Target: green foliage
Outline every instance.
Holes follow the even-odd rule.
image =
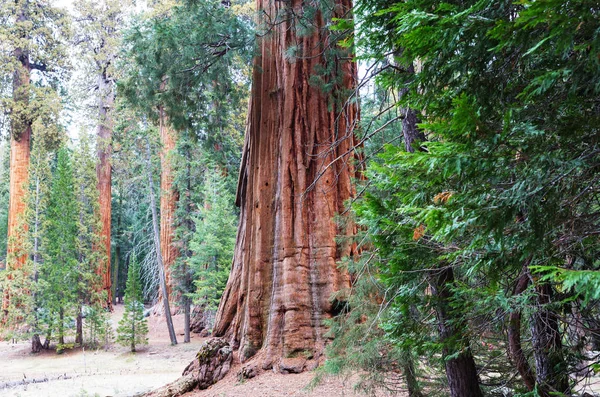
[[[43,240],[44,249],[43,254],[43,264],[40,268],[38,284],[40,289],[39,293],[40,307],[47,311],[46,325],[50,333],[58,338],[61,345],[70,328],[69,319],[75,316],[78,279],[76,270],[78,266],[78,212],[71,158],[68,149],[63,147],[58,151],[56,164],[48,199],[47,214],[44,225]]]
[[[213,0],[184,2],[156,15],[137,21],[125,37],[125,56],[129,65],[132,61],[135,68],[128,68],[128,75],[120,84],[124,95],[132,105],[141,110],[147,117],[157,120],[156,105],[163,105],[171,122],[178,130],[192,127],[200,137],[212,138],[211,144],[224,144],[212,134],[212,126],[220,124],[220,120],[225,120],[232,108],[220,105],[236,99],[239,84],[243,81],[249,61],[248,54],[252,42],[248,21],[237,17],[232,10],[223,6],[221,1]]]
[[[0,141],[0,263],[5,264],[7,248],[8,219],[9,193],[9,147],[6,141]],[[5,268],[1,264],[0,268]]]
[[[148,331],[147,322],[144,316],[144,309],[142,297],[142,288],[140,280],[140,272],[139,265],[134,254],[130,260],[125,295],[125,311],[117,329],[117,342],[125,346],[129,346],[132,352],[136,352],[136,346],[148,343],[147,335]]]
[[[196,290],[193,295],[195,304],[205,305],[208,309],[216,310],[227,281],[231,267],[231,260],[233,256],[238,218],[233,207],[234,197],[227,189],[225,180],[214,171],[208,170],[204,187],[204,208],[199,209],[198,216],[194,218],[195,230],[190,245],[193,254],[190,260],[190,265],[196,276],[195,284]]]
[[[95,306],[86,307],[84,312],[85,316],[85,336],[86,344],[92,347],[104,346],[105,350],[114,341],[114,334],[111,322],[110,321],[110,313],[97,305]]]
[[[55,106],[59,103],[57,89],[60,83],[65,77],[68,68],[65,43],[69,33],[69,22],[64,13],[50,4],[47,0],[20,0],[16,1],[3,1],[0,5],[0,40],[2,44],[0,48],[0,106],[8,111],[0,117],[8,116],[10,123],[0,123],[1,128],[11,126],[11,134],[18,138],[25,128],[37,123],[43,123],[48,128],[47,135],[53,135],[53,140],[58,141],[59,137],[53,127],[58,124],[47,122],[51,119],[56,120],[60,117]],[[31,70],[35,70],[32,83],[28,83]]]
[[[369,232],[364,255],[376,255],[371,271],[390,294],[382,297],[384,309],[377,324],[398,348],[407,347],[419,354],[438,351],[442,346],[424,337],[414,338],[415,323],[421,328],[417,335],[433,335],[437,326],[430,316],[436,302],[426,289],[442,263],[453,267],[456,280],[451,292],[450,307],[457,324],[465,324],[460,331],[476,354],[479,346],[502,337],[508,312],[522,309],[524,323],[538,311],[550,310],[562,317],[561,333],[580,303],[594,307],[598,304],[597,231],[600,224],[597,168],[600,164],[599,133],[600,110],[598,106],[600,65],[597,55],[599,15],[594,2],[532,1],[492,1],[442,2],[426,0],[399,2],[383,1],[358,1],[358,34],[355,41],[365,57],[377,60],[382,65],[376,84],[392,93],[401,92],[396,107],[417,109],[428,141],[422,144],[423,150],[412,153],[390,144],[380,156],[370,159],[364,197],[354,205],[357,221]],[[530,270],[540,272],[521,299],[512,297],[515,281],[525,262]],[[550,305],[539,307],[535,298],[534,286],[551,282],[554,294]],[[562,342],[576,350],[580,341],[564,332]],[[414,74],[398,64],[415,66]],[[508,379],[511,371],[505,368],[501,373]],[[593,334],[589,327],[583,330],[591,338]],[[533,347],[525,342],[526,353]]]

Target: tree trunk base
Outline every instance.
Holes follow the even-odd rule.
[[[44,347],[41,342],[40,338],[38,334],[33,334],[31,342],[32,342],[32,346],[31,348],[32,353],[39,353]]]
[[[206,389],[220,380],[224,378],[229,371],[233,360],[233,352],[228,342],[220,338],[213,338],[206,341],[201,347],[196,358],[184,370],[181,378],[161,388],[142,395],[145,397],[171,397],[180,396],[195,389]]]

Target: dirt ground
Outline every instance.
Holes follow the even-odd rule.
[[[164,318],[151,316],[148,323],[149,329],[149,344],[140,348],[137,353],[130,353],[128,348],[113,344],[107,351],[78,349],[58,355],[52,351],[44,352],[36,355],[30,354],[30,344],[26,342],[14,344],[4,341],[0,343],[0,396],[42,397],[49,396],[130,396],[140,392],[153,389],[176,379],[194,357],[203,339],[193,334],[191,344],[182,343],[171,347]],[[115,328],[123,314],[123,306],[118,304],[110,317]],[[174,320],[179,342],[184,338],[178,334],[183,334],[183,316],[177,315]],[[29,383],[34,380],[42,382],[7,387],[7,384],[24,380]]]
[[[105,396],[131,396],[160,387],[178,378],[183,370],[194,358],[199,346],[205,340],[193,334],[191,344],[183,344],[183,315],[175,315],[174,322],[180,345],[170,346],[167,329],[163,317],[149,316],[149,344],[139,349],[138,353],[130,353],[128,348],[113,344],[107,351],[75,349],[60,355],[50,351],[34,355],[30,353],[30,345],[27,341],[15,344],[4,341],[0,342],[0,396],[38,397]],[[326,379],[313,390],[305,389],[315,377],[313,373],[294,375],[285,375],[268,372],[242,383],[238,382],[236,375],[238,368],[234,367],[226,378],[207,390],[188,393],[188,397],[268,397],[291,396],[320,397],[359,396],[353,392],[352,380]],[[110,317],[115,328],[123,314],[123,306],[118,304]]]

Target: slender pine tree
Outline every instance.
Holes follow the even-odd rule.
[[[142,288],[140,278],[139,266],[134,254],[130,262],[126,286],[125,297],[125,311],[117,329],[117,342],[125,346],[130,346],[132,352],[136,352],[136,345],[148,343],[147,333],[148,333],[147,321],[144,317],[144,308],[142,298]]]

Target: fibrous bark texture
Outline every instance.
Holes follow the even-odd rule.
[[[201,347],[196,357],[186,368],[183,373],[181,378],[161,388],[146,394],[145,397],[171,397],[180,396],[195,389],[206,389],[223,378],[230,370],[233,359],[233,353],[231,348],[227,342],[220,338],[213,338],[206,341]]]
[[[176,146],[176,133],[169,125],[167,117],[163,108],[159,108],[160,116],[160,137],[162,146],[160,151],[161,169],[161,174],[160,183],[161,187],[160,206],[160,241],[167,287],[168,297],[171,296],[173,285],[171,274],[172,269],[178,254],[177,248],[173,246],[173,241],[175,233],[174,219],[178,198],[178,193],[173,185],[174,179],[172,163],[172,156]],[[162,299],[162,294],[159,289],[159,303]]]
[[[112,193],[111,189],[112,173],[110,158],[111,154],[112,124],[110,113],[114,101],[112,87],[105,74],[101,74],[98,79],[98,85],[100,96],[98,108],[99,116],[99,123],[97,129],[97,150],[98,162],[96,171],[98,180],[99,200],[100,213],[102,228],[101,233],[103,246],[100,248],[104,253],[101,265],[97,269],[102,278],[102,290],[106,292],[107,296],[106,305],[110,308],[112,307],[111,248],[111,208]]]
[[[356,105],[340,92],[352,91],[356,82],[356,64],[325,50],[331,39],[325,29],[322,14],[319,10],[310,22],[315,28],[311,34],[296,35],[297,17],[306,11],[307,3],[299,0],[285,2],[257,0],[257,8],[268,23],[269,32],[258,41],[260,51],[254,62],[253,80],[246,135],[238,185],[237,204],[242,208],[232,269],[217,315],[214,330],[215,336],[225,336],[240,353],[241,362],[246,360],[264,348],[263,368],[272,368],[284,372],[299,372],[316,364],[325,344],[323,320],[332,316],[335,309],[332,294],[350,287],[350,277],[337,263],[341,258],[352,255],[354,247],[348,243],[336,244],[336,236],[352,236],[357,230],[352,223],[337,224],[333,219],[336,214],[345,212],[344,202],[355,194],[352,179],[356,177],[353,128],[358,118]],[[327,94],[308,81],[327,63],[329,70],[335,70],[338,86],[334,93]],[[351,0],[335,1],[335,16],[346,16],[351,7]],[[284,55],[292,45],[300,56],[293,59]]]
[[[23,115],[13,115],[11,122],[11,149],[10,153],[9,188],[8,240],[6,269],[10,271],[22,267],[25,263],[27,258],[22,252],[23,238],[19,236],[21,223],[24,228],[28,226],[23,222],[23,217],[26,207],[25,196],[26,192],[30,159],[31,124],[27,114]],[[13,75],[13,101],[20,107],[27,107],[29,99],[29,89],[31,69],[28,52],[20,47],[14,50],[14,56],[20,65]],[[10,301],[10,284],[5,290],[3,302],[3,310],[7,312]],[[21,22],[26,19],[25,12],[21,12],[18,18]]]

